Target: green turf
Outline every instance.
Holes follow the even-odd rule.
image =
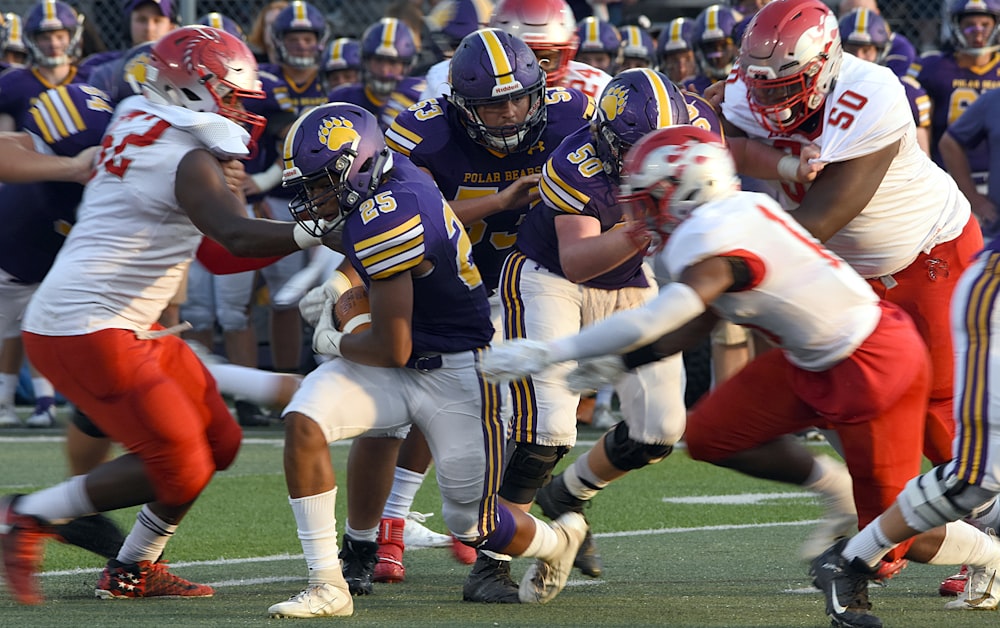
[[[354,618],[312,620],[313,624],[338,621],[356,626],[545,626],[827,627],[821,594],[810,589],[805,566],[797,560],[797,549],[820,510],[813,498],[775,498],[744,505],[665,503],[664,498],[755,493],[798,493],[797,488],[748,479],[733,472],[690,461],[681,450],[662,463],[627,477],[602,494],[588,511],[607,572],[601,580],[588,580],[574,574],[566,590],[548,606],[499,606],[461,603],[461,585],[469,568],[453,561],[447,548],[407,552],[407,581],[397,585],[377,585],[374,596],[357,599]],[[178,574],[217,588],[213,599],[101,601],[92,597],[101,560],[77,549],[49,543],[42,578],[47,600],[43,607],[22,608],[0,593],[0,626],[187,626],[270,625],[283,622],[266,618],[266,607],[301,590],[306,572],[285,493],[281,471],[280,429],[252,430],[235,466],[214,480],[169,545],[167,554]],[[885,588],[871,589],[876,611],[889,627],[992,626],[999,620],[995,612],[945,612],[935,589],[950,568],[912,565]],[[36,432],[6,432],[0,440],[0,492],[23,491],[58,481],[66,471],[60,443],[25,441]],[[415,510],[438,513],[427,521],[431,528],[444,532],[435,485],[430,479],[418,495]],[[344,471],[347,447],[331,447],[336,470]],[[114,514],[123,525],[131,525],[133,510]],[[513,572],[519,578],[529,561],[515,559]],[[341,494],[337,523],[344,524],[345,496]],[[593,439],[597,432],[585,431],[580,438]]]

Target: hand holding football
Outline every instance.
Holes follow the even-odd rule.
[[[364,286],[356,286],[344,292],[334,304],[334,318],[338,329],[346,333],[359,333],[370,328],[371,324],[370,304],[367,292]]]

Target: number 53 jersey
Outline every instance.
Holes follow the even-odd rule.
[[[386,134],[387,145],[410,158],[414,164],[429,171],[447,200],[463,200],[496,194],[523,176],[540,173],[545,162],[564,138],[587,124],[593,112],[593,104],[587,96],[577,90],[549,87],[545,96],[547,124],[539,140],[527,150],[509,154],[502,154],[472,140],[460,121],[458,110],[445,99],[432,99],[420,102],[398,115]],[[488,290],[496,289],[503,262],[514,245],[518,227],[529,207],[511,207],[466,226],[473,246],[473,254]]]
[[[915,127],[904,88],[897,77],[888,69],[845,54],[838,79],[823,103],[818,126],[807,134],[801,127],[788,136],[773,135],[761,125],[749,110],[746,84],[733,74],[727,82],[722,110],[725,118],[752,138],[763,141],[792,154],[799,154],[802,146],[813,143],[821,147],[819,162],[834,164],[873,154],[899,141],[899,148],[873,197],[859,215],[826,242],[826,246],[848,261],[862,276],[870,278],[893,274],[908,266],[922,252],[958,237],[970,217],[969,205],[950,176],[934,164],[917,146]],[[809,184],[774,182],[778,199],[786,210],[793,211],[805,197]]]

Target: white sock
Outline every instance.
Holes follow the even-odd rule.
[[[849,561],[856,557],[860,558],[870,567],[875,568],[881,559],[898,544],[888,540],[881,528],[881,515],[849,540],[842,552],[843,556]]]
[[[153,513],[148,504],[143,506],[137,515],[136,521],[118,553],[117,560],[122,563],[129,564],[145,561],[155,562],[162,555],[164,547],[177,528],[177,524],[168,524]]]
[[[499,553],[488,550],[480,550],[483,554],[495,560],[500,561],[504,561],[509,562],[513,559],[511,555]],[[521,555],[527,556],[527,554],[523,554]]]
[[[0,373],[0,405],[14,406],[15,400],[16,392],[19,379],[19,373]]]
[[[49,380],[42,376],[34,376],[31,379],[36,400],[47,397],[54,398],[55,394],[55,389]]]
[[[93,514],[97,512],[86,492],[85,483],[86,476],[80,475],[70,478],[52,487],[23,496],[18,500],[16,511],[21,514],[32,515],[56,525],[64,523],[77,517]]]
[[[297,534],[304,552],[309,572],[309,584],[339,582],[335,575],[342,573],[338,553],[335,507],[336,503],[337,486],[330,491],[301,498],[288,498],[297,526]]]
[[[263,405],[275,405],[277,399],[282,387],[282,381],[289,375],[231,364],[211,364],[206,367],[212,375],[220,392]]]
[[[529,514],[527,515],[535,521],[535,533],[529,545],[520,556],[529,557],[537,557],[543,560],[549,560],[555,557],[560,545],[558,535],[551,526]]]
[[[962,521],[947,523],[945,537],[937,553],[929,560],[927,564],[942,565],[961,565],[966,564],[976,567],[982,567],[1000,561],[1000,544],[996,543],[990,536],[973,526]]]
[[[401,518],[405,519],[411,510],[414,499],[427,473],[420,473],[397,466],[395,469],[392,490],[387,500],[382,514],[383,518]]]
[[[845,513],[857,513],[853,498],[852,480],[844,464],[826,455],[816,456],[812,471],[803,486],[820,494],[825,508]]]
[[[376,527],[368,529],[356,529],[351,526],[349,521],[345,527],[345,535],[350,537],[352,540],[368,542],[377,542],[379,527]]]
[[[582,500],[590,500],[603,488],[610,483],[598,477],[593,472],[587,462],[587,454],[577,458],[564,472],[563,477],[570,494]]]

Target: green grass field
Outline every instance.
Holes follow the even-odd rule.
[[[461,602],[461,586],[469,567],[454,562],[448,549],[415,550],[406,553],[407,581],[401,584],[376,586],[375,595],[355,599],[355,617],[318,619],[311,623],[340,622],[358,626],[668,626],[695,627],[828,627],[822,597],[810,584],[805,564],[797,559],[798,547],[821,512],[814,499],[793,487],[749,479],[733,472],[691,461],[681,449],[660,464],[632,474],[602,493],[588,512],[605,565],[605,577],[595,581],[573,575],[566,590],[550,604],[539,606],[469,604]],[[245,446],[232,469],[216,477],[170,543],[166,555],[179,575],[216,587],[214,599],[100,601],[92,594],[103,560],[76,548],[49,543],[41,579],[48,601],[41,607],[21,607],[0,591],[0,626],[80,628],[86,626],[264,626],[297,620],[269,620],[267,607],[298,592],[305,583],[305,567],[285,492],[281,468],[281,430],[275,427],[247,431]],[[888,626],[911,628],[996,625],[997,613],[945,611],[936,587],[953,569],[913,564],[886,587],[871,588],[875,611]],[[66,474],[59,429],[38,431],[19,430],[0,433],[0,492],[23,492],[57,482]],[[418,496],[415,510],[440,513],[434,480],[427,481]],[[348,447],[340,444],[331,448],[336,470],[343,474]],[[123,526],[131,526],[135,510],[113,514]],[[580,444],[590,444],[599,433],[583,429]],[[445,531],[439,514],[428,519],[429,528]],[[341,494],[337,523],[343,528],[346,498]],[[513,570],[518,579],[529,562],[515,559]],[[579,446],[566,461],[585,450]]]

